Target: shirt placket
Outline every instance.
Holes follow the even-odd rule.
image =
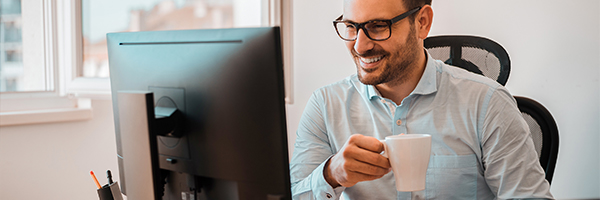
[[[393,126],[394,127],[393,132],[394,135],[404,134],[408,134],[406,125],[407,123],[407,119],[406,117],[410,108],[410,103],[412,99],[412,95],[410,95],[403,100],[400,106],[396,106],[395,110]]]
[[[405,134],[407,133],[406,128],[406,117],[408,109],[408,103],[404,102],[399,106],[396,105],[393,101],[385,99],[380,100],[389,108],[391,116],[392,116],[392,134],[394,135],[398,135],[403,133]]]

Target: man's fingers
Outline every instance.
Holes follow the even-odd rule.
[[[362,153],[366,155],[360,155],[360,152],[355,158],[357,161],[365,163],[376,166],[382,168],[387,169],[391,167],[390,162],[389,164],[389,159],[379,154],[371,153]]]
[[[353,144],[363,149],[377,153],[381,153],[384,149],[384,147],[382,143],[377,139],[373,137],[365,136],[359,134],[355,134],[350,137],[348,141],[349,144]]]
[[[338,184],[347,187],[351,186],[359,182],[372,180],[380,178],[390,172],[390,165],[388,159],[379,154],[384,148],[383,144],[378,139],[357,134],[350,137],[344,146],[340,150],[340,152],[332,157],[325,170],[331,170],[324,174],[324,175],[329,184],[333,186]]]
[[[376,176],[380,177],[390,172],[390,168],[386,168],[377,166],[371,164],[358,161],[354,161],[356,162],[347,162],[345,166],[343,167],[348,171],[358,173],[366,175]]]
[[[351,144],[344,150],[343,155],[346,159],[353,159],[357,161],[369,164],[383,168],[387,169],[391,167],[388,159],[383,156],[378,152],[370,151],[355,144],[360,143],[364,143],[358,140],[366,139],[372,137],[363,137],[357,138],[353,135],[355,141],[348,142]],[[379,140],[375,139],[375,143],[382,145]],[[375,145],[369,145],[372,146],[377,146]],[[354,143],[350,143],[351,142],[356,142]]]

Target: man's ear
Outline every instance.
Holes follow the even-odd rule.
[[[430,5],[426,5],[421,8],[421,9],[417,14],[415,18],[415,22],[417,26],[418,35],[420,39],[424,39],[428,36],[433,20],[433,11]]]

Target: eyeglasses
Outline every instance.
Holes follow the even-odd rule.
[[[359,31],[361,28],[368,38],[375,41],[381,41],[389,39],[391,36],[391,28],[392,24],[401,20],[420,10],[421,6],[413,9],[399,15],[389,20],[373,20],[362,23],[357,23],[346,21],[341,21],[343,15],[337,18],[333,23],[337,33],[341,39],[348,41],[352,41],[356,40]]]

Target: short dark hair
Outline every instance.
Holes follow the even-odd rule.
[[[431,5],[432,1],[433,0],[403,0],[404,5],[407,10],[410,10],[416,8],[420,6],[429,5]],[[413,15],[410,15],[409,18],[412,21],[410,22],[414,21],[415,17],[414,13]]]

